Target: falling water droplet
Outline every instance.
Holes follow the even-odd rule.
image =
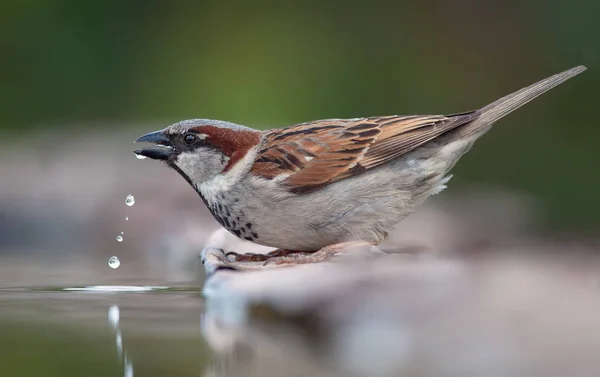
[[[146,159],[146,156],[139,154],[135,154],[136,158],[141,160]]]
[[[126,221],[130,219],[126,216],[125,219]]]
[[[135,200],[134,196],[130,194],[130,195],[127,196],[125,202],[128,206],[133,206],[135,204]]]
[[[111,269],[116,269],[120,266],[120,262],[118,258],[115,256],[113,256],[109,258],[108,263],[109,267],[113,268]]]
[[[123,239],[122,235],[118,235],[116,238],[116,239],[118,242],[122,242],[123,240]]]
[[[121,235],[125,234],[123,233],[125,232],[121,232]]]

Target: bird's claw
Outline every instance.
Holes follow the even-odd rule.
[[[271,257],[271,253],[267,254],[242,254],[235,252],[228,252],[224,255],[229,259],[236,262],[261,262],[267,260]]]
[[[267,260],[262,266],[266,266],[272,263],[278,266],[285,265],[302,264],[306,264],[317,263],[325,261],[331,258],[339,251],[327,248],[323,248],[313,253],[309,254],[305,252],[299,252],[279,257],[274,257]]]
[[[229,252],[225,253],[224,250],[216,248],[208,248],[203,251],[203,264],[207,259],[211,259],[208,263],[214,267],[241,270],[253,270],[267,267],[271,268],[289,266],[297,264],[307,264],[323,262],[330,259],[342,251],[356,247],[374,247],[364,242],[347,242],[349,243],[330,245],[312,253],[303,251],[284,250],[278,249],[265,254],[241,254],[234,252]]]

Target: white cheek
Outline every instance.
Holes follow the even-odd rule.
[[[185,152],[179,155],[175,164],[191,179],[194,181],[197,181],[201,179],[200,175],[201,167],[201,159],[199,155],[191,153]]]

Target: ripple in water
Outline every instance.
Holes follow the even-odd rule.
[[[112,285],[108,286],[93,286],[79,287],[63,288],[62,291],[75,291],[98,292],[144,292],[165,290],[170,288],[167,286],[127,286]]]

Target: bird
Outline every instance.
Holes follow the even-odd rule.
[[[549,77],[497,100],[477,110],[448,115],[373,116],[347,119],[328,119],[305,122],[287,127],[260,131],[227,121],[207,119],[188,119],[139,137],[135,142],[154,145],[133,151],[137,155],[161,161],[181,175],[195,190],[219,224],[239,238],[276,249],[268,254],[228,254],[229,261],[239,263],[262,261],[280,266],[322,262],[351,247],[379,245],[397,224],[425,202],[427,198],[442,191],[451,177],[450,172],[459,159],[470,150],[474,142],[484,134],[500,119],[544,93],[586,70],[586,66],[578,66]]]

